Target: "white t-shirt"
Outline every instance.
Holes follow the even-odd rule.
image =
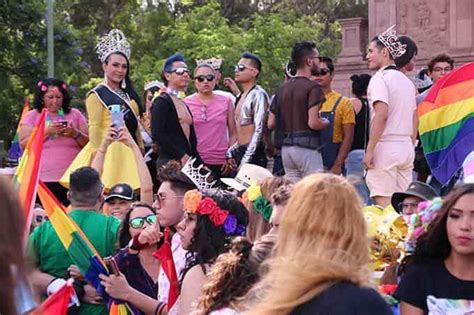
[[[388,117],[385,129],[379,141],[388,141],[409,140],[413,132],[413,115],[416,109],[416,89],[412,81],[400,71],[391,69],[385,71],[383,67],[375,73],[372,77],[369,84],[367,94],[369,102],[372,123],[375,115],[373,104],[377,101],[385,102],[388,106]]]

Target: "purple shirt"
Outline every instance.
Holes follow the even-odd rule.
[[[226,158],[226,152],[229,146],[228,120],[229,108],[232,103],[231,99],[225,96],[213,93],[213,97],[207,106],[199,99],[198,94],[194,94],[184,99],[191,111],[193,116],[193,122],[197,139],[197,150],[201,158],[206,164],[217,165],[225,164]]]
[[[40,170],[40,179],[44,182],[58,182],[64,173],[81,149],[81,147],[76,140],[70,137],[62,136],[51,136],[44,141],[42,155]],[[69,125],[87,135],[87,123],[86,119],[79,110],[72,108],[69,113],[62,115],[57,115],[48,117],[47,120],[53,122],[67,120]],[[34,109],[27,113],[21,123],[22,124],[34,127],[38,122],[41,113]]]

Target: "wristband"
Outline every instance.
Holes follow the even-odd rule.
[[[160,302],[159,302],[156,308],[155,307],[155,311],[154,314],[157,315],[162,315],[163,312],[166,307],[166,303]]]
[[[47,287],[47,294],[48,296],[55,293],[56,292],[66,284],[66,280],[65,280],[61,278],[56,278],[52,280]]]
[[[129,248],[133,250],[139,251],[140,250],[147,245],[146,243],[144,244],[139,242],[138,238],[139,236],[139,234],[133,237],[129,244]]]

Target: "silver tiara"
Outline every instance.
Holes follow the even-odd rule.
[[[209,182],[209,178],[211,175],[210,171],[204,169],[204,165],[201,164],[197,167],[193,166],[196,161],[196,158],[189,158],[186,164],[182,167],[181,171],[194,183],[199,190],[212,189],[216,182],[216,181]]]
[[[407,45],[402,44],[398,38],[396,34],[395,25],[390,26],[386,31],[379,35],[378,34],[378,38],[389,51],[394,60],[395,59],[401,57],[406,51],[406,47]]]
[[[107,57],[113,53],[119,52],[124,54],[130,60],[131,50],[130,45],[128,41],[123,32],[117,29],[112,29],[108,34],[100,38],[99,42],[96,46],[96,52],[100,61],[104,63]]]
[[[145,92],[146,91],[150,89],[155,87],[160,89],[165,87],[164,83],[160,82],[162,81],[155,80],[154,81],[150,81],[145,83],[144,88]]]
[[[219,70],[222,64],[222,62],[223,60],[219,58],[213,58],[215,57],[208,59],[202,59],[196,60],[197,67],[198,66],[204,65],[208,65],[210,66],[215,70]]]

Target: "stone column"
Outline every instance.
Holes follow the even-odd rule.
[[[367,43],[367,21],[362,18],[351,18],[338,20],[342,27],[342,52],[338,55],[335,66],[335,76],[332,84],[332,88],[346,96],[351,96],[351,86],[350,75],[355,74],[365,73],[368,71],[365,59]]]
[[[350,63],[359,62],[363,60],[365,54],[367,43],[367,39],[366,35],[367,31],[367,21],[362,18],[349,18],[347,19],[342,19],[337,21],[341,24],[342,30],[342,50],[338,57],[338,64],[346,64]]]

